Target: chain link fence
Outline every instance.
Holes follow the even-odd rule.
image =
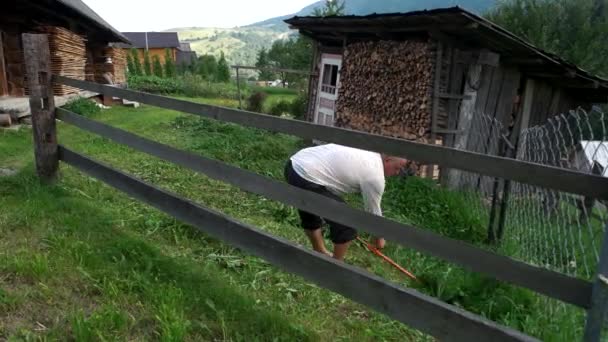
[[[511,255],[529,263],[570,275],[590,280],[595,273],[605,224],[608,220],[606,204],[595,199],[513,182],[508,199],[504,231],[503,249]],[[551,118],[545,124],[529,128],[522,132],[517,149],[516,159],[552,166],[570,169],[586,173],[607,176],[608,146],[606,139],[606,115],[598,107],[590,111],[580,109]]]
[[[585,279],[592,279],[599,259],[599,251],[608,214],[607,203],[594,199],[530,185],[507,181],[479,174],[455,170],[442,170],[441,180],[443,185],[462,194],[471,208],[488,227],[487,242],[499,242],[500,252],[527,263]],[[608,144],[607,137],[608,117],[599,107],[588,111],[581,109],[552,117],[544,124],[524,129],[518,137],[511,136],[508,129],[499,121],[492,117],[478,114],[466,136],[466,150],[489,155],[506,157],[608,177]]]

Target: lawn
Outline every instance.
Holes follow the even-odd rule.
[[[270,341],[274,340],[367,341],[428,340],[427,336],[294,276],[280,271],[266,263],[219,242],[62,164],[61,179],[55,186],[39,186],[32,163],[31,132],[25,129],[19,132],[0,132],[0,167],[21,170],[15,177],[0,177],[0,339],[27,340],[157,340],[170,341],[195,340]],[[414,284],[359,246],[354,245],[346,261],[406,286],[415,287],[426,293],[549,341],[571,341],[581,336],[581,312],[532,294],[528,291],[499,283],[414,251],[389,244],[386,252],[424,281]],[[297,138],[197,118],[176,112],[145,106],[137,109],[115,108],[96,114],[93,118],[172,146],[202,154],[277,179],[282,179],[282,168],[288,157],[305,144]],[[306,245],[294,209],[232,187],[63,124],[59,124],[59,140],[63,144],[193,200],[285,238]],[[419,178],[390,180],[383,206],[387,216],[399,221],[416,224],[448,236],[480,244],[485,233],[482,220],[471,211],[460,194],[444,191]],[[230,106],[237,105],[231,100],[197,99],[201,102]],[[360,207],[360,199],[353,197],[348,201]]]

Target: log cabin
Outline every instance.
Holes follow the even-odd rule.
[[[114,79],[114,83],[125,83],[126,59],[121,58],[120,52],[108,45],[115,42],[129,43],[128,39],[114,28],[84,3],[79,0],[4,0],[0,14],[0,97],[22,97],[28,94],[25,79],[25,70],[21,34],[26,33],[45,33],[49,35],[53,73],[84,80],[85,79],[102,81],[104,73],[110,73]],[[61,85],[54,89],[56,95],[68,95],[78,91]]]
[[[486,145],[470,139],[471,131],[484,131],[483,120],[487,116],[501,123],[509,132],[511,139],[515,139],[523,129],[545,122],[549,117],[580,107],[585,108],[608,102],[608,80],[591,74],[554,54],[542,50],[493,23],[459,7],[405,13],[377,14],[362,16],[298,17],[284,20],[291,27],[314,41],[312,73],[320,75],[310,83],[307,119],[319,124],[331,125],[427,143],[436,144],[490,154],[500,154],[496,143],[493,151],[488,151]],[[433,167],[428,176],[438,176]],[[489,140],[493,133],[488,131],[480,134],[486,134]]]

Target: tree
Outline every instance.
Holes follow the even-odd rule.
[[[218,63],[216,79],[219,82],[228,82],[230,79],[230,68],[228,64],[224,54],[222,50]]]
[[[135,75],[135,67],[132,54],[128,52],[127,57],[127,63],[128,73],[131,75]]]
[[[131,54],[133,61],[133,66],[134,66],[133,70],[133,74],[137,76],[141,76],[143,74],[142,72],[142,68],[138,50],[133,48],[132,50],[131,48]]]
[[[197,64],[198,70],[197,68],[197,73],[204,79],[212,82],[216,80],[217,70],[218,64],[216,58],[212,55],[204,55],[199,57]]]
[[[166,48],[168,49],[165,49],[165,63],[164,67],[165,77],[169,78],[174,77],[176,72],[175,68],[175,64],[173,58],[173,56],[170,49]]]
[[[294,39],[275,41],[268,53],[269,64],[274,67],[287,69],[304,70],[309,70],[312,62],[312,41],[308,38],[301,35]],[[303,76],[292,74],[286,74],[284,79],[291,84],[296,83],[303,80]]]
[[[153,71],[155,76],[163,78],[163,67],[161,62],[159,56],[155,55],[152,57],[153,63]]]
[[[330,16],[341,16],[345,14],[345,0],[326,0],[324,6],[320,8],[318,7],[314,9],[313,14],[315,16],[323,17]]]
[[[149,52],[150,51],[146,50],[144,52],[144,69],[145,75],[149,75],[148,76],[152,75],[152,65]]]
[[[264,48],[262,48],[259,52],[257,58],[257,60],[255,66],[259,68],[267,68],[271,67],[270,62],[268,56],[268,51]],[[275,76],[272,71],[266,70],[260,70],[259,75],[259,79],[262,80],[272,80],[276,77]]]
[[[540,48],[559,55],[565,59],[581,66],[591,72],[603,75],[608,75],[608,44],[604,43],[608,40],[608,12],[603,0],[503,0],[496,8],[486,15],[487,18],[517,35],[524,37],[532,43]]]

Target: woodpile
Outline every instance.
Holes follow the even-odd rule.
[[[425,41],[380,41],[376,42],[364,42],[349,44],[344,53],[343,65],[340,76],[340,88],[337,104],[336,125],[342,127],[411,140],[426,142],[431,125],[432,88],[434,65],[434,52],[430,43]]]
[[[48,34],[51,57],[51,72],[55,75],[59,75],[80,80],[85,80],[86,49],[85,38],[61,27],[51,26],[40,26],[37,31]],[[53,89],[56,96],[60,96],[77,93],[81,90],[60,84],[55,84]]]
[[[122,84],[126,83],[127,59],[127,50],[119,48],[108,47],[103,50],[103,61],[95,64],[95,81],[99,83],[106,83],[106,82],[103,76],[106,72],[112,74],[112,80],[114,84]],[[106,58],[110,59],[111,63],[107,63]]]

